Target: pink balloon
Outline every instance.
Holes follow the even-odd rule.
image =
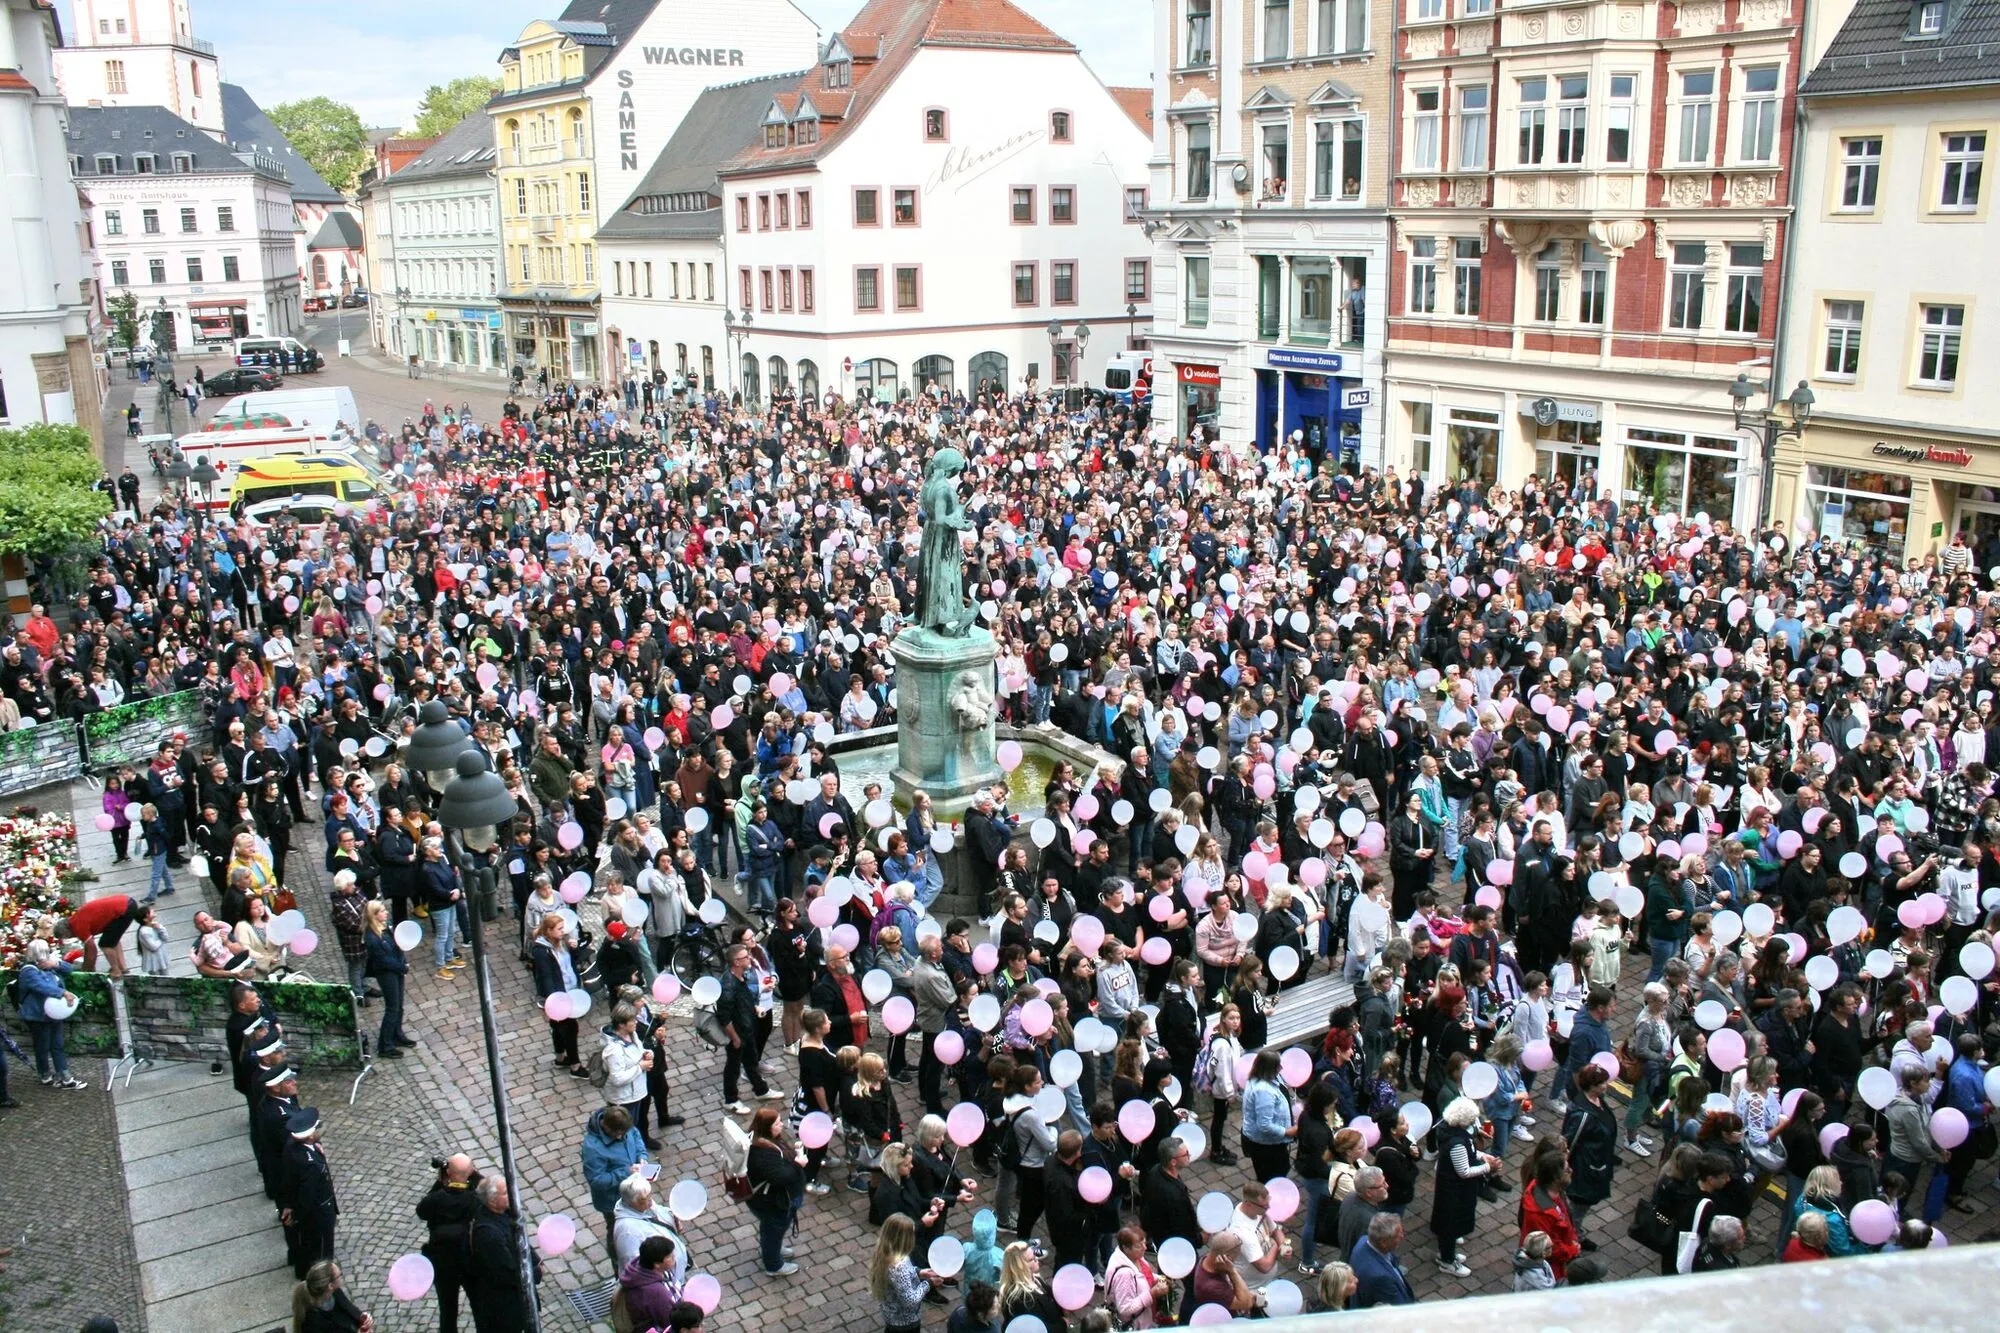
[[[560,847],[566,850],[574,850],[583,844],[585,834],[583,827],[575,821],[566,821],[557,829],[557,840]]]
[[[372,616],[380,614],[383,604],[379,596],[371,596],[365,598],[364,607],[368,614]]]
[[[1855,1204],[1849,1219],[1850,1228],[1856,1238],[1867,1244],[1878,1245],[1886,1243],[1895,1235],[1897,1223],[1896,1214],[1889,1204],[1879,1199],[1868,1199]]]
[[[389,682],[384,681],[377,684],[372,692],[375,699],[382,702],[386,702],[393,696],[393,689]]]
[[[1514,881],[1516,866],[1512,860],[1494,860],[1486,867],[1486,878],[1494,885],[1511,885]]]
[[[1527,1043],[1523,1048],[1521,1062],[1524,1067],[1532,1071],[1542,1071],[1554,1066],[1554,1056],[1551,1043],[1546,1040],[1538,1040]]]
[[[1242,859],[1241,866],[1243,875],[1248,879],[1262,880],[1268,868],[1268,859],[1263,853],[1253,850],[1245,853]]]
[[[286,613],[296,613],[300,605],[299,600],[296,596],[289,595],[284,598],[283,607]]]
[[[978,1142],[986,1128],[986,1116],[978,1104],[971,1102],[960,1102],[952,1107],[946,1117],[947,1133],[953,1143],[960,1147],[969,1147]]]
[[[432,1262],[421,1254],[414,1253],[402,1256],[393,1263],[388,1276],[388,1285],[392,1296],[397,1300],[406,1302],[421,1299],[433,1285],[435,1274]]]
[[[1087,792],[1078,797],[1073,808],[1074,817],[1078,820],[1086,822],[1096,818],[1100,810],[1099,801],[1093,793]]]
[[[1732,1029],[1722,1028],[1711,1034],[1708,1041],[1708,1057],[1722,1072],[1730,1072],[1743,1064],[1746,1054],[1745,1043],[1741,1034]]]
[[[1681,851],[1684,856],[1703,856],[1709,848],[1709,840],[1706,835],[1699,833],[1685,835],[1681,842]]]
[[[1776,846],[1781,858],[1790,859],[1796,855],[1803,844],[1803,837],[1799,832],[1792,830],[1782,831],[1776,840]]]
[[[1280,1072],[1285,1084],[1295,1088],[1304,1086],[1311,1078],[1313,1065],[1312,1056],[1305,1050],[1298,1047],[1290,1047],[1281,1054]]]
[[[1023,762],[1023,749],[1017,741],[1009,740],[1000,742],[996,749],[996,759],[1000,768],[1005,772],[1011,772]]]
[[[1618,1058],[1613,1052],[1605,1051],[1598,1053],[1591,1058],[1591,1063],[1603,1069],[1611,1077],[1616,1078],[1620,1072]]]
[[[97,815],[94,820],[95,827],[101,831],[110,832],[115,826],[115,817],[107,811]]]
[[[589,887],[587,879],[581,884],[575,882],[577,877],[573,876],[563,882],[559,889],[559,894],[565,902],[573,906],[581,902],[587,896]]]
[[[726,729],[734,722],[735,714],[732,707],[727,704],[719,704],[711,711],[710,720],[715,730],[721,731]]]
[[[1969,1137],[1969,1122],[1964,1113],[1956,1108],[1944,1107],[1933,1112],[1930,1121],[1930,1129],[1933,1137],[1938,1146],[1947,1150],[1956,1148]]]
[[[1237,1059],[1233,1067],[1233,1080],[1235,1085],[1240,1088],[1247,1085],[1250,1070],[1254,1061],[1254,1054],[1247,1053]]]
[[[1067,1264],[1058,1269],[1051,1281],[1050,1291],[1059,1305],[1065,1310],[1072,1311],[1079,1310],[1090,1303],[1094,1295],[1094,1284],[1091,1272],[1081,1264]]]
[[[682,988],[678,978],[672,973],[663,971],[657,975],[652,985],[652,995],[659,1003],[670,1005],[679,997]]]
[[[822,895],[812,899],[808,906],[807,913],[809,922],[816,927],[823,929],[830,929],[835,926],[839,918],[839,909],[830,898]]]
[[[1328,872],[1325,861],[1318,857],[1311,857],[1304,860],[1299,867],[1299,881],[1309,887],[1317,887],[1324,883]]]
[[[884,1003],[881,1013],[884,1026],[892,1035],[906,1032],[911,1026],[914,1020],[914,1004],[908,996],[894,995]]]
[[[769,689],[774,696],[780,696],[790,693],[795,683],[787,673],[779,672],[773,674],[769,682]]]
[[[1911,929],[1919,929],[1925,924],[1924,909],[1914,898],[1899,905],[1897,912],[1898,919],[1904,927]]]
[[[667,739],[666,734],[661,728],[654,726],[646,729],[642,737],[648,749],[657,752],[664,747]]]
[[[548,1020],[552,1022],[560,1022],[570,1018],[570,1003],[566,992],[554,992],[544,1000],[543,1007]]]
[[[1105,929],[1101,920],[1095,916],[1079,915],[1073,919],[1070,931],[1070,940],[1075,947],[1086,954],[1093,956],[1097,954],[1105,938]],[[974,954],[975,967],[978,967],[979,948],[992,949],[991,944],[975,947]],[[990,968],[979,968],[980,971],[990,971]]]
[[[833,1119],[823,1111],[812,1111],[801,1120],[799,1127],[799,1141],[809,1149],[821,1148],[831,1141],[835,1129]]]
[[[309,955],[317,948],[318,938],[315,932],[309,928],[299,928],[294,932],[287,946],[292,955],[302,957]]]
[[[1939,894],[1931,892],[1919,895],[1915,901],[1921,908],[1924,924],[1933,925],[1942,920],[1947,910],[1945,902]]]
[[[1802,820],[1803,827],[1806,833],[1816,835],[1827,813],[1825,809],[1816,807],[1807,811]]]
[[[1276,1221],[1283,1222],[1292,1216],[1297,1210],[1301,1201],[1300,1192],[1295,1182],[1288,1177],[1279,1177],[1265,1183],[1269,1194],[1268,1204],[1270,1216]]]
[[[1020,1024],[1023,1031],[1031,1036],[1040,1036],[1049,1031],[1053,1023],[1053,1011],[1046,999],[1036,998],[1023,1005],[1020,1011]]]
[[[992,943],[981,943],[972,950],[972,959],[975,970],[982,974],[991,974],[998,966],[998,950]],[[1078,918],[1079,923],[1086,918]]]
[[[1153,1109],[1145,1102],[1134,1099],[1126,1102],[1119,1110],[1118,1123],[1121,1135],[1129,1142],[1136,1145],[1146,1139],[1152,1132],[1154,1125]]]
[[[1788,962],[1795,967],[1803,962],[1807,954],[1809,946],[1803,936],[1794,932],[1785,934],[1779,937],[1786,942],[1788,949]]]
[[[1904,850],[1905,845],[1902,839],[1893,833],[1878,838],[1876,856],[1885,862],[1897,852]]]
[[[1503,897],[1499,889],[1488,885],[1477,890],[1474,896],[1474,900],[1477,905],[1497,910],[1502,906]]]
[[[831,838],[842,822],[840,815],[834,811],[824,814],[819,822],[819,829],[822,836]]]
[[[965,1041],[958,1032],[947,1030],[933,1039],[932,1048],[936,1058],[942,1065],[955,1066],[965,1057]]]
[[[1170,918],[1176,908],[1170,895],[1156,893],[1149,895],[1148,914],[1156,922],[1164,923]]]
[[[1072,846],[1078,857],[1086,856],[1095,838],[1094,832],[1087,828],[1076,830],[1072,837]]]
[[[1078,1184],[1079,1193],[1085,1201],[1093,1204],[1102,1203],[1110,1196],[1113,1186],[1111,1175],[1103,1167],[1093,1166],[1085,1169],[1079,1177]]]
[[[1140,949],[1141,960],[1152,966],[1164,965],[1171,958],[1171,943],[1163,937],[1155,936],[1144,941]]]
[[[1851,1126],[1841,1123],[1826,1126],[1820,1131],[1819,1138],[1822,1154],[1831,1156],[1834,1146],[1847,1137]]]
[[[858,929],[850,923],[841,923],[830,932],[830,942],[851,953],[858,947],[860,938]]]
[[[1354,1129],[1362,1135],[1365,1148],[1372,1150],[1380,1140],[1381,1130],[1371,1117],[1363,1115],[1351,1120],[1346,1127]]]
[[[713,1313],[721,1301],[722,1289],[718,1279],[709,1273],[698,1273],[689,1277],[682,1291],[683,1298],[699,1307],[705,1314]]]
[[[1271,799],[1275,792],[1276,787],[1274,778],[1269,773],[1257,775],[1253,780],[1253,790],[1258,798],[1266,800]]]
[[[576,1224],[568,1215],[556,1214],[542,1219],[537,1228],[537,1241],[544,1254],[553,1257],[566,1252],[574,1243],[576,1236]]]
[[[498,669],[492,663],[488,662],[479,665],[475,672],[475,677],[478,683],[485,689],[492,689],[499,679]]]

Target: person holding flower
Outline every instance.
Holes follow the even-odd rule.
[[[71,1074],[66,1054],[64,1021],[47,1015],[46,1006],[52,1000],[75,1006],[76,998],[64,985],[73,968],[61,959],[53,945],[43,939],[33,939],[28,945],[19,976],[21,996],[19,1015],[29,1025],[39,1079],[43,1086],[82,1089],[88,1085]]]

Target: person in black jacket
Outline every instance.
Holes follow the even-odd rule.
[[[1084,1167],[1082,1156],[1083,1136],[1073,1130],[1066,1130],[1058,1137],[1056,1153],[1044,1164],[1044,1203],[1056,1268],[1085,1262],[1091,1210],[1080,1192],[1079,1180]]]
[[[745,1171],[752,1194],[746,1206],[758,1222],[761,1269],[766,1277],[790,1276],[800,1270],[785,1251],[784,1239],[793,1225],[804,1190],[803,1151],[788,1140],[775,1108],[759,1108],[750,1125],[751,1142]]]
[[[528,1325],[527,1296],[522,1283],[520,1221],[509,1212],[509,1198],[505,1181],[497,1176],[485,1176],[474,1190],[480,1207],[470,1223],[466,1287],[478,1333],[524,1333]],[[540,1260],[531,1254],[534,1281],[538,1284],[542,1276]]]
[[[1779,991],[1773,1004],[1758,1020],[1757,1026],[1767,1040],[1767,1054],[1777,1062],[1781,1089],[1785,1091],[1807,1087],[1812,1079],[1814,1048],[1810,1035],[1813,1021],[1810,1006],[1797,990],[1786,988]]]
[[[715,1013],[729,1039],[723,1078],[723,1089],[725,1106],[736,1114],[748,1113],[739,1096],[740,1079],[747,1077],[758,1099],[769,1099],[778,1095],[769,1088],[760,1069],[761,1047],[759,1043],[755,992],[747,980],[750,958],[748,949],[737,944],[728,953],[728,969]]]
[[[381,874],[381,893],[391,908],[393,921],[398,925],[407,918],[410,900],[416,889],[417,848],[401,811],[396,805],[384,804],[383,822],[375,837],[376,858]]]
[[[402,1058],[402,1047],[417,1045],[403,1032],[404,990],[409,965],[405,954],[392,937],[387,904],[376,901],[367,906],[367,927],[364,934],[366,975],[376,978],[383,997],[383,1011],[377,1046],[378,1054],[393,1059]]]
[[[1159,1039],[1172,1065],[1174,1074],[1183,1089],[1192,1090],[1194,1086],[1193,1070],[1201,1039],[1199,966],[1193,959],[1180,958],[1173,963],[1169,981],[1161,995],[1157,1023]]]
[[[416,1207],[417,1216],[427,1225],[429,1236],[421,1251],[432,1262],[439,1313],[438,1333],[456,1333],[461,1292],[466,1286],[471,1225],[481,1208],[475,1191],[482,1178],[468,1155],[458,1154],[446,1160],[439,1169],[435,1183]]]
[[[338,1208],[330,1167],[320,1146],[320,1115],[315,1108],[300,1108],[289,1113],[284,1123],[288,1139],[282,1158],[279,1204],[281,1216],[289,1235],[295,1238],[292,1261],[295,1277],[302,1278],[315,1263],[333,1259]]]
[[[1156,1245],[1176,1236],[1198,1247],[1204,1242],[1192,1198],[1182,1176],[1192,1159],[1186,1144],[1179,1137],[1169,1137],[1159,1148],[1159,1163],[1145,1174],[1141,1191],[1140,1220],[1148,1238]]]
[[[975,798],[972,808],[966,812],[964,826],[971,853],[967,861],[981,916],[990,916],[994,909],[994,894],[1000,859],[1012,840],[1012,831],[995,816],[991,792],[981,792]]]
[[[1094,1274],[1102,1275],[1111,1257],[1117,1233],[1122,1224],[1121,1207],[1130,1200],[1133,1182],[1139,1173],[1133,1162],[1133,1151],[1117,1128],[1117,1106],[1108,1100],[1099,1100],[1090,1110],[1091,1132],[1081,1144],[1081,1163],[1084,1168],[1099,1167],[1112,1178],[1112,1191],[1100,1204],[1087,1204],[1085,1260]]]

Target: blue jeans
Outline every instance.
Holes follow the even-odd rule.
[[[765,1274],[775,1274],[783,1265],[783,1244],[792,1224],[793,1214],[789,1206],[784,1212],[757,1213],[760,1258]]]
[[[1660,980],[1668,962],[1678,955],[1681,949],[1681,942],[1677,940],[1661,940],[1656,938],[1649,941],[1651,964],[1647,979],[1649,983]]]
[[[712,869],[713,827],[712,823],[699,831],[690,833],[690,845],[694,852],[698,866],[706,870]]]
[[[155,899],[162,893],[172,894],[175,890],[168,861],[168,855],[164,852],[151,857],[151,873],[147,895],[148,902]]]
[[[1448,862],[1456,862],[1460,848],[1460,822],[1466,803],[1465,798],[1447,798],[1447,820],[1441,836],[1441,856]]]
[[[1052,688],[1043,685],[1035,684],[1030,686],[1030,709],[1032,722],[1043,723],[1049,720],[1052,704]]]
[[[38,1077],[65,1079],[70,1076],[65,1047],[64,1023],[58,1021],[28,1020],[27,1025],[31,1032]]]
[[[1327,1181],[1322,1178],[1305,1178],[1298,1181],[1300,1191],[1304,1201],[1300,1248],[1300,1261],[1305,1264],[1313,1264],[1316,1250],[1317,1218],[1322,1208],[1334,1206],[1330,1197]]]
[[[443,968],[454,956],[453,942],[458,922],[456,903],[449,907],[432,910],[431,917],[434,933],[434,952],[436,967]]]
[[[776,894],[774,878],[768,874],[755,874],[750,877],[747,895],[748,906],[752,912],[775,914],[776,908]]]
[[[1504,1159],[1512,1136],[1512,1131],[1518,1121],[1518,1112],[1510,1115],[1490,1117],[1493,1133],[1491,1148],[1493,1155]]]

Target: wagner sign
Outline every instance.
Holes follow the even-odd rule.
[[[1974,461],[1971,452],[1961,449],[1948,449],[1933,445],[1920,446],[1891,444],[1886,442],[1877,442],[1873,448],[1874,455],[1906,462],[1943,464],[1958,467],[1970,467]]]
[[[637,107],[632,91],[636,83],[635,72],[626,68],[617,72],[617,139],[620,169],[635,172],[642,169],[637,141],[638,122]],[[744,67],[745,51],[735,48],[708,48],[648,46],[641,48],[644,64],[658,66]]]

